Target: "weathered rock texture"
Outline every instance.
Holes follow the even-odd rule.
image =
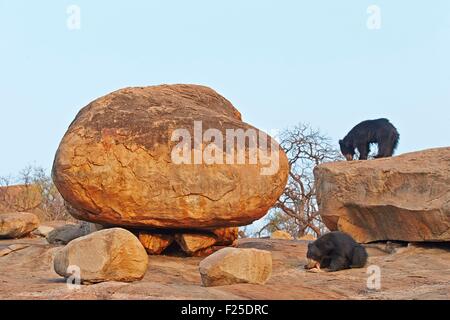
[[[55,255],[54,264],[54,268],[55,272],[64,277],[68,277],[72,275],[71,270],[69,266],[78,266],[80,271],[81,282],[88,283],[96,283],[106,281],[114,281],[129,282],[139,280],[143,278],[147,269],[148,263],[148,256],[144,248],[136,236],[126,230],[118,228],[113,228],[99,231],[72,241]]]
[[[190,134],[193,142],[194,132],[194,121],[202,121],[202,133],[209,129],[218,129],[226,140],[226,129],[258,130],[243,122],[240,114],[229,101],[207,87],[192,85],[163,85],[151,87],[126,88],[97,99],[81,110],[69,128],[58,149],[53,166],[53,179],[62,195],[72,208],[71,213],[77,218],[97,223],[146,228],[214,228],[246,225],[262,217],[275,202],[285,187],[289,168],[286,156],[273,139],[268,139],[275,147],[279,169],[272,175],[264,175],[262,169],[271,166],[268,162],[259,161],[253,164],[217,164],[175,164],[170,155],[181,140],[171,141],[173,132],[178,129],[186,129]],[[210,139],[206,139],[202,147],[213,146]],[[213,143],[224,150],[219,141]],[[228,153],[236,152],[236,143],[235,148]],[[258,145],[259,152],[264,150]]]
[[[239,283],[263,284],[268,280],[272,272],[272,256],[269,251],[254,249],[225,248],[216,252],[203,260],[200,264],[199,269],[201,276],[203,285],[207,287],[216,286],[229,285]]]
[[[39,220],[37,216],[31,213],[17,212],[15,213],[4,213],[0,214],[0,238],[19,238],[29,234],[36,229],[39,225]]]
[[[418,152],[410,153],[390,158],[365,161],[339,162],[324,164],[316,168],[315,173],[320,210],[323,221],[330,230],[338,230],[351,234],[357,241],[365,243],[380,240],[425,241],[450,241],[450,148],[438,148]]]
[[[29,247],[29,245],[23,244],[14,244],[2,249],[0,249],[0,257],[2,257],[14,252],[25,249],[25,248]]]

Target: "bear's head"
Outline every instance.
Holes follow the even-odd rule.
[[[313,243],[309,243],[308,245],[307,256],[308,259],[319,262],[321,259],[323,255],[323,254],[319,248]]]
[[[355,153],[354,148],[343,140],[339,140],[340,149],[347,161],[352,161]]]
[[[308,244],[307,257],[309,259],[319,262],[325,257],[331,255],[331,254],[334,249],[334,245],[331,241],[322,239],[319,238],[319,239],[313,242]]]

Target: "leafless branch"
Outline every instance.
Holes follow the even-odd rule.
[[[260,236],[264,231],[271,232],[280,229],[284,229],[297,238],[309,233],[320,236],[326,229],[321,220],[318,210],[314,185],[314,178],[313,171],[316,166],[326,162],[334,161],[342,159],[339,151],[331,144],[330,139],[318,130],[312,128],[307,124],[300,124],[293,128],[285,130],[280,134],[280,144],[286,153],[288,157],[291,168],[287,185],[282,195],[274,207],[267,220],[267,224],[258,232]]]

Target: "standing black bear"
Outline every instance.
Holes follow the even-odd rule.
[[[370,120],[364,121],[355,126],[347,135],[344,139],[339,141],[340,147],[342,153],[348,161],[353,160],[355,153],[355,148],[358,149],[360,155],[358,160],[366,160],[370,152],[370,144],[374,143],[378,143],[378,154],[376,158],[391,157],[398,144],[399,138],[399,134],[396,128],[387,119],[381,118],[383,119]]]
[[[367,261],[368,255],[364,247],[356,242],[352,237],[345,233],[337,231],[327,233],[308,245],[307,258],[312,262],[305,266],[306,269],[310,269],[316,267],[328,269],[330,271],[336,271],[351,268],[360,268],[364,267]]]

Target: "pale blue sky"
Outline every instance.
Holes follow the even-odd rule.
[[[138,86],[166,83],[196,83],[212,87],[229,99],[242,113],[245,121],[264,129],[282,129],[302,121],[320,128],[336,141],[344,136],[351,127],[362,120],[379,117],[389,117],[402,134],[398,153],[450,144],[450,0],[421,1],[393,0],[266,1],[260,0],[122,1],[0,0],[0,138],[0,175],[14,174],[28,164],[38,164],[50,169],[55,151],[67,127],[79,109],[95,98],[125,86]],[[66,9],[71,3],[81,7],[81,30],[71,32],[66,25]],[[381,30],[370,30],[366,27],[367,7],[373,3],[381,8]]]

